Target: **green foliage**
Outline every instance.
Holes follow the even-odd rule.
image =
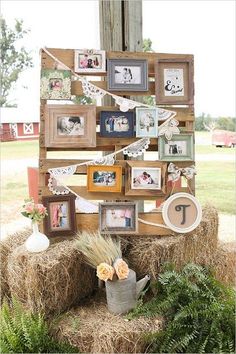
[[[0,332],[0,352],[3,353],[78,353],[77,350],[66,343],[59,343],[52,339],[50,335],[48,326],[43,316],[38,313],[33,313],[26,311],[16,299],[13,299],[12,305],[11,307],[5,302],[2,307],[1,311]]]
[[[202,115],[197,117],[196,118],[195,123],[195,127],[196,131],[202,131],[218,129],[231,131],[235,131],[236,129],[236,118],[232,117],[222,117],[214,118],[209,115],[205,115],[203,112]]]
[[[148,39],[143,39],[143,51],[146,52],[154,52],[154,50],[152,48],[152,42],[150,38],[146,38]]]
[[[192,264],[188,264],[179,272],[172,270],[168,270],[159,276],[159,281],[157,287],[157,296],[147,303],[137,308],[130,314],[130,318],[140,315],[151,317],[158,315],[163,315],[166,321],[165,329],[157,333],[146,336],[150,351],[158,353],[234,353],[234,341],[235,326],[234,319],[234,292],[232,288],[227,288],[215,280],[203,267]]]
[[[96,104],[94,103],[96,102],[89,97],[85,96],[81,95],[83,96],[75,96],[72,100],[72,102],[76,104],[83,105]]]
[[[1,30],[0,45],[1,52],[0,57],[1,62],[0,77],[0,106],[10,106],[10,103],[8,101],[8,96],[10,91],[14,84],[18,79],[20,73],[25,69],[32,66],[32,59],[27,51],[23,46],[19,48],[19,41],[30,31],[23,29],[23,20],[16,20],[14,29],[9,28],[6,23],[3,17],[0,17],[0,26]]]

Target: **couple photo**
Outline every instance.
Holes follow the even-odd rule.
[[[160,168],[148,168],[145,170],[143,170],[139,168],[134,168],[133,166],[132,171],[132,189],[160,189],[161,179]]]

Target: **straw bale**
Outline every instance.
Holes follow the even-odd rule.
[[[67,341],[74,346],[76,346],[80,352],[91,353],[143,353],[147,349],[147,345],[144,334],[157,332],[163,327],[163,321],[161,317],[151,318],[141,317],[131,320],[127,320],[125,316],[115,315],[108,312],[105,299],[97,299],[92,299],[86,304],[70,311],[64,314],[54,330],[53,336],[57,339]]]
[[[90,295],[96,286],[97,281],[95,273],[91,268],[82,262],[80,255],[74,241],[62,240],[61,242],[53,244],[44,252],[40,253],[28,253],[24,245],[15,248],[8,257],[7,271],[8,273],[8,283],[11,295],[14,295],[32,311],[43,311],[46,315],[57,314],[63,312],[79,302],[83,298]]]
[[[208,205],[203,208],[203,216],[200,225],[192,232],[188,234],[176,234],[172,236],[137,237],[130,237],[130,244],[127,250],[126,258],[128,259],[130,268],[136,271],[138,278],[148,273],[153,279],[157,279],[158,275],[162,268],[162,264],[169,262],[175,265],[178,270],[180,268],[185,264],[189,262],[207,262],[207,260],[212,254],[216,252],[218,241],[218,214],[215,208],[209,205]]]
[[[209,265],[213,272],[216,278],[224,283],[234,285],[236,284],[236,242],[229,242],[231,243],[220,244],[217,249],[215,253],[213,254],[211,258],[208,259],[207,264],[208,265]]]
[[[10,296],[10,292],[8,284],[8,276],[7,269],[8,257],[9,255],[15,247],[22,245],[29,236],[32,231],[29,229],[23,229],[20,233],[16,233],[9,236],[5,239],[0,241],[0,259],[1,263],[0,272],[1,296],[1,304],[2,302],[4,297],[9,298]]]

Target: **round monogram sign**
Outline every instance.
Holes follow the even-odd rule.
[[[166,200],[163,207],[162,211],[162,215],[165,223],[170,229],[176,232],[183,233],[187,233],[195,229],[199,224],[201,220],[202,216],[202,211],[201,206],[198,201],[193,195],[186,193],[176,193]]]

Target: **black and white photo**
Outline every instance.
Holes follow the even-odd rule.
[[[152,137],[154,138],[158,136],[158,109],[140,108],[136,108],[136,137]]]
[[[58,135],[73,135],[75,136],[84,135],[84,117],[70,116],[72,117],[58,117],[57,122],[57,127]]]

